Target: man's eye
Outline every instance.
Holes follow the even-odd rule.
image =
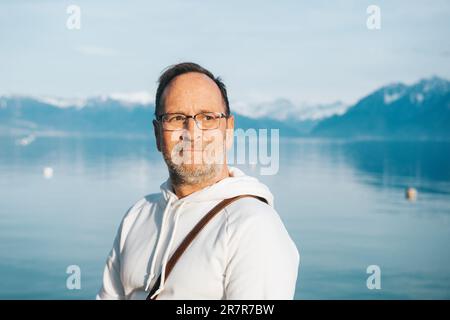
[[[169,118],[169,120],[170,122],[175,121],[184,121],[184,117],[180,115],[176,116],[174,116]]]
[[[212,115],[204,115],[204,120],[213,120],[216,118]]]

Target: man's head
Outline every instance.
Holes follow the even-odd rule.
[[[172,179],[185,184],[198,184],[213,178],[219,174],[226,164],[226,151],[232,144],[233,138],[234,118],[230,115],[230,111],[226,88],[220,78],[216,78],[212,73],[195,63],[183,63],[168,67],[159,78],[159,84],[156,95],[155,106],[155,114],[156,120],[153,121],[158,151],[162,153]]]

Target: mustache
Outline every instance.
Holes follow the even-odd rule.
[[[196,140],[198,141],[192,140],[183,140],[178,143],[178,147],[180,150],[187,151],[202,151],[206,148],[211,145],[216,141],[212,140],[208,141],[202,140]]]
[[[211,141],[210,143],[192,144],[181,144],[180,151],[202,151],[206,149],[210,144],[211,146]]]

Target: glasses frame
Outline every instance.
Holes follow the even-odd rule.
[[[183,127],[185,126],[189,118],[193,119],[198,129],[203,130],[214,130],[218,128],[220,124],[220,119],[224,118],[228,119],[230,115],[228,115],[222,112],[201,112],[197,114],[193,115],[188,115],[181,113],[176,113],[178,112],[174,113],[165,113],[158,115],[155,116],[156,120],[160,123],[165,131],[174,131],[183,130],[183,128],[179,129],[168,129],[164,128],[164,124],[163,117],[170,115],[181,115],[185,117],[184,124],[183,122]],[[216,115],[218,120],[217,125],[215,128],[211,128],[205,129],[200,128],[199,124],[197,120],[197,116],[201,115],[205,115],[206,114],[212,114]]]

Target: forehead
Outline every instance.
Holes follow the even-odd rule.
[[[164,108],[164,112],[168,113],[179,112],[188,114],[205,111],[224,112],[224,104],[220,90],[214,81],[207,76],[203,74],[195,72],[191,72],[175,77],[165,89],[162,95],[162,99]]]

